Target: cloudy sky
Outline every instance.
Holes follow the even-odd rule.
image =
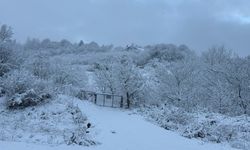
[[[244,56],[250,54],[250,0],[0,0],[0,23],[4,23],[13,27],[15,33],[14,37],[19,41],[24,41],[29,37],[46,38],[48,37],[54,40],[59,40],[65,38],[74,41],[84,40],[85,41],[95,41],[101,44],[105,44],[124,45],[134,43],[141,45],[160,43],[165,43],[184,44],[197,51],[202,51],[214,45],[224,45],[228,48],[232,49],[239,54]]]

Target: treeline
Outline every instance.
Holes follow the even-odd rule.
[[[118,56],[111,56],[104,59],[94,67],[100,88],[106,92],[118,93],[126,97],[128,103],[136,105],[147,103],[173,105],[184,108],[188,111],[195,111],[199,110],[219,113],[233,115],[250,114],[249,110],[250,100],[250,57],[239,57],[231,51],[222,46],[213,47],[204,52],[199,56],[185,46],[176,46],[169,44],[161,44],[157,45],[149,46],[146,47],[136,55],[132,52],[129,54]],[[139,49],[135,48],[136,52]]]
[[[82,41],[76,43],[72,43],[66,39],[58,42],[49,40],[28,39],[26,43],[22,44],[18,44],[12,37],[13,33],[11,28],[2,24],[0,32],[0,79],[1,95],[7,95],[10,97],[17,93],[19,94],[31,89],[35,89],[41,93],[45,91],[59,93],[62,91],[70,89],[69,93],[73,95],[77,95],[77,89],[84,88],[88,77],[84,75],[86,70],[72,69],[73,64],[88,65],[88,71],[94,72],[96,82],[100,91],[105,92],[123,95],[126,101],[128,107],[133,107],[146,104],[164,105],[172,105],[183,108],[188,111],[206,111],[232,115],[250,114],[250,57],[239,57],[231,51],[222,46],[213,47],[199,55],[184,45],[177,46],[172,44],[160,44],[141,47],[133,44],[125,47],[115,47],[111,45],[101,46],[94,42],[86,43]],[[58,61],[54,60],[54,56],[59,56],[68,54],[75,59],[73,63],[65,65],[63,61]],[[81,58],[78,56],[87,56]]]

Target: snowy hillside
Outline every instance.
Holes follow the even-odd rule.
[[[161,43],[142,46],[135,44],[125,46],[101,45],[95,42],[87,42],[82,40],[75,42],[66,39],[55,41],[48,38],[44,39],[28,38],[26,42],[18,43],[13,37],[13,28],[0,22],[0,150],[26,150],[37,149],[70,150],[75,149],[98,150],[213,150],[228,150],[236,148],[243,150],[250,150],[250,56],[238,56],[224,46],[214,46],[201,53],[197,53],[185,45],[180,45]]]
[[[8,150],[31,150],[35,149],[40,150],[44,149],[49,150],[72,150],[76,149],[93,150],[115,150],[119,149],[122,150],[151,150],[155,149],[160,150],[170,149],[179,150],[227,150],[232,149],[225,145],[210,144],[206,144],[200,141],[187,139],[177,134],[163,129],[144,120],[142,117],[135,114],[132,111],[108,108],[103,108],[86,101],[82,101],[81,100],[63,96],[62,99],[66,100],[71,98],[72,102],[80,108],[88,117],[92,125],[91,129],[89,129],[91,137],[95,137],[95,140],[99,142],[99,144],[95,146],[84,147],[80,146],[71,146],[63,145],[55,146],[44,145],[38,144],[38,145],[19,142],[18,143],[14,142],[4,141],[0,142],[1,149]]]

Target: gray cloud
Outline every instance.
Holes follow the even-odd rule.
[[[125,45],[133,42],[141,45],[159,43],[163,43],[186,44],[197,51],[205,50],[211,46],[223,44],[227,47],[232,49],[241,55],[250,55],[249,45],[250,31],[250,1],[242,0],[148,0],[72,0],[12,0],[0,0],[0,22],[9,24],[14,28],[15,36],[19,41],[25,41],[27,37],[35,37],[44,38],[49,37],[55,40],[59,40],[65,38],[75,41],[82,39],[86,41],[97,41],[98,43],[105,44]]]

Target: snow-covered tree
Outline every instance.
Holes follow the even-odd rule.
[[[118,70],[117,63],[118,62],[117,58],[111,56],[101,61],[103,62],[96,64],[96,69],[95,74],[97,78],[97,80],[96,80],[99,87],[102,92],[107,93],[116,94],[119,87],[118,88],[119,84],[117,78],[117,74]]]
[[[132,60],[132,59],[125,55],[121,57],[109,57],[97,65],[96,74],[97,78],[97,82],[105,92],[110,92],[113,94],[119,94],[123,96],[126,100],[127,107],[130,108],[131,104],[135,104],[138,100],[138,95],[143,85],[142,79],[138,71],[138,70]]]
[[[2,76],[9,71],[10,71],[10,69],[14,67],[15,64],[14,63],[13,52],[12,47],[15,45],[11,40],[13,33],[11,27],[10,27],[6,25],[2,25],[0,31],[0,76]]]
[[[229,62],[232,56],[232,51],[227,49],[223,46],[215,46],[202,53],[202,60],[207,64],[211,66],[216,66],[218,67],[220,65],[225,64]]]
[[[23,45],[26,50],[31,50],[29,49],[34,50],[39,50],[41,47],[41,43],[39,39],[32,38],[34,39],[28,38],[24,45]]]
[[[247,110],[249,106],[249,83],[250,77],[249,79],[250,74],[249,69],[249,62],[247,58],[241,58],[237,56],[232,56],[232,52],[222,47],[214,47],[206,52],[204,52],[202,58],[206,65],[203,73],[205,78],[204,83],[208,98],[208,100],[213,108],[214,109],[218,108],[220,113],[242,114],[240,113],[248,114]]]
[[[159,79],[161,90],[162,88],[162,98],[163,100],[167,100],[172,104],[174,104],[178,106],[182,106],[188,108],[191,106],[196,106],[195,99],[196,101],[199,90],[198,92],[198,86],[199,76],[199,72],[197,64],[195,60],[184,59],[184,60],[178,62],[170,63],[164,63],[158,66],[157,71],[158,81]]]
[[[11,27],[4,24],[4,25],[1,26],[0,31],[0,42],[6,42],[11,40],[13,33],[12,28]]]
[[[129,108],[131,104],[134,104],[139,101],[138,96],[139,92],[142,90],[143,84],[142,78],[138,70],[133,62],[128,56],[125,55],[120,58],[120,61],[118,75],[118,79],[120,83],[121,91],[119,91],[123,94],[126,99],[127,107]]]
[[[249,89],[250,81],[250,73],[249,62],[245,59],[244,59],[237,57],[238,58],[233,58],[228,65],[224,66],[224,70],[220,72],[224,77],[230,86],[230,87],[227,89],[231,91],[233,97],[233,103],[240,107],[242,110],[243,115],[244,114],[247,114],[250,103],[250,87]],[[241,112],[235,112],[237,113],[241,113]]]

